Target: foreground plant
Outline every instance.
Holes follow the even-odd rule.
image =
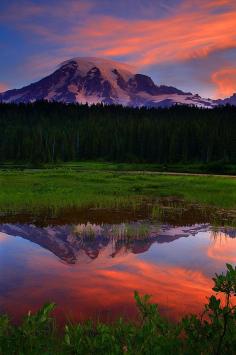
[[[156,304],[151,303],[148,295],[140,296],[136,291],[134,295],[139,314],[138,322],[128,322],[121,318],[112,324],[107,324],[100,322],[89,321],[82,323],[65,325],[63,334],[57,330],[55,320],[50,316],[55,304],[47,304],[35,314],[29,313],[18,327],[12,325],[7,316],[0,316],[0,355],[23,354],[113,354],[187,354],[235,354],[236,344],[236,308],[232,302],[236,294],[236,268],[228,264],[225,274],[216,275],[213,279],[214,283],[213,290],[221,297],[211,296],[201,316],[191,315],[184,318],[177,324],[168,321],[160,315]]]
[[[185,336],[185,347],[193,354],[207,353],[219,355],[220,354],[235,354],[236,344],[236,308],[233,302],[235,302],[236,290],[236,268],[233,268],[230,264],[226,264],[227,269],[225,274],[215,275],[215,278],[213,278],[214,284],[213,290],[222,297],[218,298],[214,295],[211,296],[208,303],[205,308],[201,318],[192,315],[187,317],[182,320],[182,326]]]

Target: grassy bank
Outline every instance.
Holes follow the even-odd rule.
[[[0,354],[26,354],[102,354],[143,354],[217,354],[235,354],[236,342],[236,308],[232,305],[236,292],[236,269],[228,264],[226,274],[217,275],[214,279],[214,292],[221,293],[223,297],[212,295],[209,299],[201,316],[189,315],[176,324],[169,322],[159,314],[157,305],[151,303],[148,296],[141,297],[135,292],[136,303],[139,313],[139,317],[136,322],[131,322],[120,319],[113,323],[109,324],[91,321],[77,324],[70,323],[65,326],[63,333],[58,331],[55,320],[51,316],[54,305],[48,304],[36,314],[28,314],[19,326],[13,326],[7,316],[0,316]]]
[[[50,208],[55,209],[69,207],[83,207],[90,206],[107,208],[114,207],[136,206],[142,201],[146,199],[151,199],[157,202],[161,199],[170,197],[172,198],[183,199],[190,202],[208,205],[226,209],[236,209],[236,179],[231,177],[207,176],[181,176],[159,175],[149,172],[134,172],[117,171],[116,164],[113,170],[111,165],[87,163],[79,163],[75,165],[69,164],[61,167],[44,169],[25,169],[21,170],[12,168],[0,170],[0,209],[2,212],[11,211],[19,212],[24,210],[31,211]]]

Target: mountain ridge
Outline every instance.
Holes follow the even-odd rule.
[[[0,94],[0,101],[6,103],[27,103],[42,100],[63,102],[68,103],[95,104],[99,103],[106,104],[120,104],[124,106],[141,107],[169,107],[176,104],[183,104],[201,107],[210,108],[220,104],[224,105],[231,102],[236,105],[236,93],[235,97],[222,100],[217,100],[205,99],[196,94],[195,95],[190,92],[185,92],[172,86],[160,85],[156,85],[150,76],[134,72],[134,68],[130,65],[106,59],[93,57],[78,57],[65,61],[51,74],[38,81],[18,89],[9,90]]]

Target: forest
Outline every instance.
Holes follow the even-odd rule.
[[[141,163],[158,163],[162,164],[181,163],[200,163],[223,162],[230,164],[236,164],[236,107],[228,106],[222,106],[211,109],[206,109],[184,106],[176,106],[169,108],[134,108],[119,106],[67,104],[41,101],[29,104],[0,104],[0,125],[1,129],[0,150],[0,162],[16,162],[47,163],[88,160]]]

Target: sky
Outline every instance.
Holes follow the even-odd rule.
[[[203,97],[222,98],[232,95],[236,90],[236,0],[97,0],[0,0],[0,92],[12,88],[18,88],[38,80],[54,71],[61,62],[74,57],[87,56],[101,57],[124,62],[133,65],[137,72],[151,76],[157,85],[171,85],[183,90],[198,93]]]

